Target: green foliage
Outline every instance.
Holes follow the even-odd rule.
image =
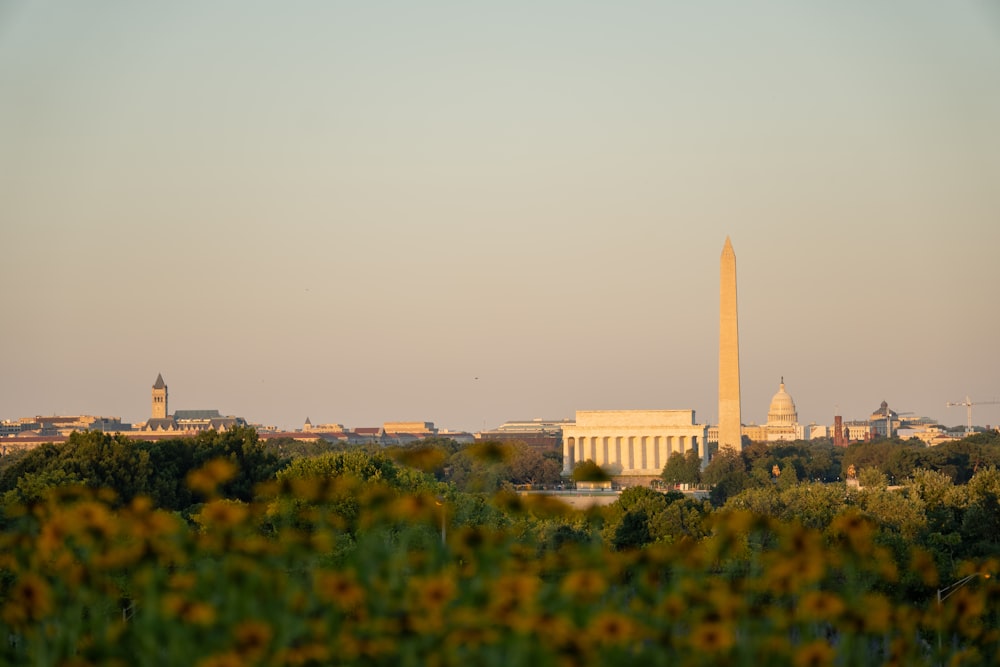
[[[578,463],[574,466],[571,477],[574,481],[581,482],[595,482],[599,483],[609,481],[611,478],[605,470],[591,459],[586,460]]]
[[[718,451],[702,473],[702,482],[711,485],[710,499],[714,506],[722,506],[729,497],[738,493],[748,486],[750,482],[744,458],[731,447],[725,447]]]
[[[868,489],[879,490],[884,490],[888,487],[889,483],[888,477],[880,469],[873,467],[863,468],[858,470],[858,482],[860,487]]]
[[[1000,469],[991,466],[977,472],[967,485],[967,504],[961,520],[961,533],[968,550],[967,557],[994,555],[1000,553]]]
[[[92,431],[72,433],[67,442],[60,445],[44,445],[30,452],[4,471],[0,481],[0,490],[6,493],[21,487],[11,498],[15,498],[22,493],[38,495],[30,487],[40,490],[44,484],[59,486],[68,481],[74,481],[95,489],[102,488],[115,490],[122,503],[148,491],[150,478],[154,471],[150,463],[149,455],[129,439]]]
[[[505,457],[509,450],[499,443],[478,443],[455,452],[447,461],[447,480],[454,483],[456,487],[467,492],[493,494],[510,484],[511,472]]]
[[[255,489],[258,485],[274,478],[275,473],[285,465],[274,453],[268,452],[259,439],[255,429],[248,427],[237,427],[225,432],[210,431],[199,433],[194,440],[195,455],[194,463],[199,466],[205,462],[217,458],[225,458],[237,466],[238,474],[223,486],[223,492],[227,497],[244,501],[249,501],[253,498]]]
[[[674,454],[669,457],[661,476],[664,481],[671,485],[688,484],[695,485],[701,483],[701,459],[697,451],[692,449],[681,455]]]
[[[845,471],[852,463],[858,471],[867,467],[877,468],[887,475],[891,483],[901,483],[908,478],[918,469],[934,470],[943,473],[959,484],[968,482],[979,469],[991,466],[1000,466],[1000,433],[992,431],[972,435],[961,440],[927,448],[920,441],[892,439],[868,443],[852,443],[844,454],[842,465]]]
[[[263,446],[266,451],[275,455],[280,459],[291,459],[301,457],[316,456],[324,453],[340,451],[353,447],[343,442],[326,440],[321,438],[317,441],[301,441],[288,437],[284,438],[269,439],[263,442]]]
[[[555,485],[560,483],[562,470],[561,457],[554,452],[543,453],[522,443],[514,443],[514,450],[509,463],[511,474],[510,481],[515,484],[546,485]]]
[[[644,510],[627,511],[615,530],[611,545],[616,551],[621,551],[641,548],[653,540],[648,525],[648,516]]]
[[[312,457],[297,458],[277,474],[277,480],[314,477],[318,478],[350,475],[362,481],[379,480],[392,484],[395,480],[399,470],[396,464],[385,454],[369,454],[361,450],[355,450],[328,453]]]
[[[465,493],[434,476],[445,471],[437,455],[429,468],[415,464],[425,459],[359,448],[294,458],[246,502],[236,497],[242,485],[230,486],[246,464],[257,478],[278,461],[244,434],[151,444],[87,439],[69,451],[51,447],[9,463],[24,472],[7,491],[10,501],[32,503],[31,513],[10,506],[0,537],[6,579],[0,580],[1,663],[54,664],[81,657],[104,663],[143,654],[151,664],[379,664],[557,664],[570,656],[572,664],[743,664],[766,655],[778,664],[815,664],[832,631],[839,642],[817,662],[945,664],[951,655],[935,651],[937,632],[990,656],[997,654],[997,619],[988,606],[999,592],[994,581],[977,580],[949,605],[933,606],[938,588],[976,571],[995,571],[1000,544],[1000,470],[981,465],[967,484],[957,487],[946,473],[915,469],[903,489],[795,481],[811,463],[800,445],[718,453],[706,477],[718,486],[740,477],[747,486],[728,497],[721,511],[676,491],[661,493],[642,486],[625,489],[614,504],[588,513],[572,512],[543,495]],[[127,483],[115,463],[148,453],[148,490],[171,503],[206,502],[189,508],[190,524],[142,499],[116,504],[66,487],[81,474]],[[454,450],[482,472],[509,467],[518,449],[492,445]],[[153,482],[199,477],[216,468],[217,494]],[[247,627],[266,633],[266,642],[247,642]],[[122,623],[121,597],[132,616]],[[213,463],[193,471],[196,459]]]
[[[662,493],[640,486],[624,488],[617,501],[602,510],[604,524],[601,533],[605,543],[622,548],[634,548],[652,542],[670,543],[684,538],[701,539],[709,532],[707,521],[712,509],[708,503],[689,498],[684,493],[673,491]],[[640,528],[637,521],[643,517],[644,527]]]
[[[925,532],[927,522],[922,501],[917,498],[908,497],[904,491],[889,490],[883,486],[874,486],[864,487],[852,495],[852,502],[862,510],[867,517],[874,519],[883,531],[897,534],[906,540],[912,541]]]
[[[74,433],[61,445],[43,445],[18,458],[0,472],[0,490],[8,500],[38,497],[46,486],[55,487],[74,482],[93,488],[108,489],[115,492],[123,504],[140,495],[150,497],[157,507],[178,511],[185,510],[201,500],[186,484],[186,474],[212,459],[223,458],[237,465],[238,473],[224,485],[222,492],[228,497],[246,502],[252,499],[256,485],[274,478],[275,473],[283,464],[275,454],[266,451],[259,441],[255,429],[237,428],[224,433],[209,431],[192,438],[180,438],[149,442],[137,442],[123,436],[113,436],[95,431]]]
[[[62,469],[57,468],[33,472],[28,472],[17,480],[14,488],[6,492],[3,497],[3,505],[9,505],[17,503],[27,505],[34,505],[43,500],[51,490],[63,487],[69,487],[83,484],[82,480],[73,473],[69,473]]]
[[[749,488],[728,499],[724,507],[727,510],[744,510],[758,515],[772,517],[783,522],[795,522],[810,528],[823,529],[846,507],[846,490],[843,484],[799,483],[786,488],[772,484],[760,487]]]
[[[807,481],[835,482],[841,477],[841,461],[844,449],[835,447],[828,439],[813,441],[776,442],[772,443],[756,442],[744,448],[741,453],[746,462],[746,466],[752,477],[759,479],[771,478],[773,468],[776,464],[785,476],[793,470],[795,479]]]

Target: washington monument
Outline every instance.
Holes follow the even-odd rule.
[[[736,257],[730,240],[727,235],[721,257],[720,270],[720,342],[719,365],[719,428],[718,445],[720,449],[729,445],[737,451],[742,450],[740,395],[738,332],[736,267]]]

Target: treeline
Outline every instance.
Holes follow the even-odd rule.
[[[479,443],[465,447],[444,439],[391,448],[304,447],[292,442],[262,443],[251,428],[147,444],[91,432],[0,461],[3,541],[8,565],[0,571],[0,629],[15,640],[0,648],[0,661],[10,665],[43,654],[104,658],[168,650],[160,664],[194,664],[208,653],[233,651],[245,664],[272,654],[275,664],[307,664],[289,652],[303,646],[336,647],[337,653],[312,658],[322,665],[346,650],[344,664],[404,664],[400,656],[439,656],[452,636],[475,631],[448,663],[556,664],[556,657],[593,657],[573,664],[609,664],[642,655],[661,664],[737,663],[784,649],[782,664],[833,664],[808,659],[807,649],[829,647],[831,635],[843,639],[840,650],[857,652],[843,664],[888,663],[889,647],[905,641],[903,664],[935,664],[947,657],[947,638],[996,656],[1000,617],[985,609],[998,593],[993,576],[1000,565],[1000,471],[995,465],[996,438],[982,436],[933,452],[892,441],[836,450],[818,443],[792,443],[721,452],[702,474],[727,492],[709,502],[675,491],[631,488],[609,506],[578,513],[546,495],[517,495],[511,487],[547,476],[556,460],[519,444]],[[568,623],[566,637],[604,636],[603,642],[581,645],[552,638],[551,622]],[[835,477],[850,464],[861,470],[866,484],[854,489]],[[266,642],[247,639],[247,620],[266,619]],[[955,581],[969,582],[944,609],[934,599]],[[374,656],[352,644],[360,635],[385,642]],[[506,653],[520,640],[533,659]],[[888,471],[907,476],[892,489]],[[99,624],[126,618],[112,633]],[[808,635],[815,644],[786,643]],[[426,615],[436,604],[441,618]]]
[[[0,488],[5,504],[37,502],[51,488],[77,485],[114,491],[118,504],[127,504],[139,495],[149,497],[157,508],[180,512],[202,500],[187,484],[187,476],[213,459],[225,459],[235,464],[238,471],[220,490],[227,498],[249,502],[257,485],[272,478],[285,465],[278,455],[264,446],[254,429],[238,428],[227,432],[207,431],[192,437],[143,442],[96,432],[72,433],[67,442],[57,445],[47,444],[26,452],[6,456],[0,460]]]
[[[458,491],[491,493],[521,484],[552,485],[560,483],[561,462],[557,452],[542,453],[522,443],[482,443],[466,447],[446,438],[429,439],[410,446],[385,447],[373,446],[358,447],[334,443],[304,443],[289,439],[262,442],[253,428],[236,428],[226,432],[206,431],[195,436],[144,442],[97,432],[74,432],[65,444],[47,444],[0,458],[0,496],[5,504],[38,502],[50,488],[78,485],[115,492],[118,504],[126,504],[138,496],[149,497],[156,508],[182,512],[204,501],[187,483],[188,475],[212,460],[224,459],[235,464],[237,472],[219,491],[224,497],[245,502],[252,500],[256,486],[271,479],[297,459],[354,451],[424,471],[440,482],[452,483]]]
[[[768,443],[749,443],[740,453],[728,448],[715,452],[710,463],[703,470],[699,455],[691,452],[669,459],[662,476],[668,484],[699,484],[711,488],[711,500],[715,506],[722,506],[728,498],[746,489],[793,485],[799,482],[837,482],[846,480],[850,469],[862,480],[866,475],[885,476],[889,484],[902,484],[918,470],[931,470],[942,474],[956,484],[966,484],[977,471],[991,466],[1000,468],[1000,434],[994,431],[972,435],[961,440],[929,448],[918,440],[887,439],[868,443],[856,442],[845,448],[835,447],[829,440]]]

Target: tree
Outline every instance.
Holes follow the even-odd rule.
[[[166,510],[182,511],[198,501],[186,482],[187,473],[199,466],[195,462],[195,448],[191,438],[177,438],[166,440],[140,443],[140,447],[147,452],[152,470],[149,485],[147,490],[155,506]]]
[[[702,503],[688,499],[683,493],[676,491],[662,493],[643,486],[637,486],[624,489],[615,502],[603,509],[604,525],[601,532],[604,541],[618,549],[638,547],[650,542],[661,541],[670,541],[679,536],[701,536],[703,527]],[[640,517],[644,523],[643,527],[638,526]]]
[[[645,511],[641,510],[626,512],[615,531],[612,543],[614,550],[621,551],[640,548],[652,540],[648,525],[648,517]]]
[[[581,482],[605,482],[610,480],[608,473],[591,459],[577,463],[574,468],[571,476],[574,481]]]
[[[723,447],[715,456],[705,469],[702,475],[703,482],[712,485],[710,493],[710,499],[713,505],[720,506],[730,497],[738,493],[748,486],[749,478],[743,457],[731,447]]]
[[[449,460],[462,448],[454,439],[434,437],[422,439],[415,443],[388,447],[384,451],[386,455],[401,465],[413,468],[431,474],[439,481],[447,479],[450,473]]]
[[[225,458],[236,464],[238,471],[236,476],[224,484],[221,491],[225,497],[249,502],[253,497],[256,486],[271,479],[287,462],[282,460],[274,453],[267,450],[259,440],[256,430],[251,427],[237,427],[221,433],[214,430],[199,433],[194,439],[194,464],[199,467],[209,460],[216,458]]]
[[[692,449],[681,455],[673,454],[669,458],[661,475],[665,482],[672,485],[683,484],[698,484],[701,480],[701,460],[696,450]]]
[[[963,516],[961,529],[963,538],[968,544],[969,554],[973,556],[995,555],[1000,548],[1000,469],[991,466],[977,472],[967,485],[968,497],[968,507]]]
[[[81,485],[81,480],[73,474],[60,469],[28,473],[18,479],[14,488],[4,493],[3,498],[3,503],[8,505],[14,503],[27,505],[39,502],[54,488],[68,486]]]
[[[685,496],[669,502],[662,512],[650,519],[651,534],[655,539],[666,542],[672,542],[685,538],[699,540],[707,536],[710,531],[708,519],[711,515],[712,509],[710,503],[706,501],[699,501]]]
[[[392,484],[396,479],[399,467],[385,454],[369,454],[358,449],[350,451],[329,453],[314,457],[297,458],[276,475],[279,480],[296,478],[353,476],[361,481],[378,480]]]
[[[858,477],[859,486],[863,488],[880,489],[885,490],[888,486],[888,477],[875,467],[870,467],[859,470]]]
[[[137,495],[146,493],[153,470],[147,453],[128,438],[91,431],[72,433],[66,442],[60,445],[45,445],[29,453],[4,471],[0,490],[9,491],[21,486],[21,494],[36,495],[44,492],[44,484],[63,485],[71,480],[88,487],[110,489],[118,495],[120,502],[128,502]]]
[[[515,484],[550,485],[558,484],[561,480],[561,465],[553,458],[547,457],[537,450],[523,443],[511,443],[512,455],[508,464],[511,472],[511,482]]]
[[[446,466],[448,473],[447,480],[455,484],[458,489],[467,492],[492,494],[508,485],[512,476],[509,464],[512,449],[503,443],[486,441],[476,443],[459,450],[448,458]]]

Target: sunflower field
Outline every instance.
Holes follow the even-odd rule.
[[[640,664],[647,665],[997,665],[1000,647],[998,560],[986,558],[960,563],[944,582],[934,558],[921,546],[886,546],[875,523],[857,508],[840,511],[823,527],[736,509],[712,512],[701,535],[656,541],[638,548],[611,548],[597,531],[560,531],[552,526],[586,525],[596,519],[544,496],[503,493],[471,504],[445,485],[414,483],[418,476],[384,479],[382,474],[306,467],[259,486],[248,501],[220,493],[239,470],[231,460],[215,458],[186,476],[187,488],[203,500],[188,513],[160,509],[142,494],[127,500],[108,490],[63,485],[32,501],[7,505],[0,535],[0,663],[15,665],[193,665],[204,667],[255,665],[515,666]],[[577,539],[540,539],[542,535],[573,534]]]

